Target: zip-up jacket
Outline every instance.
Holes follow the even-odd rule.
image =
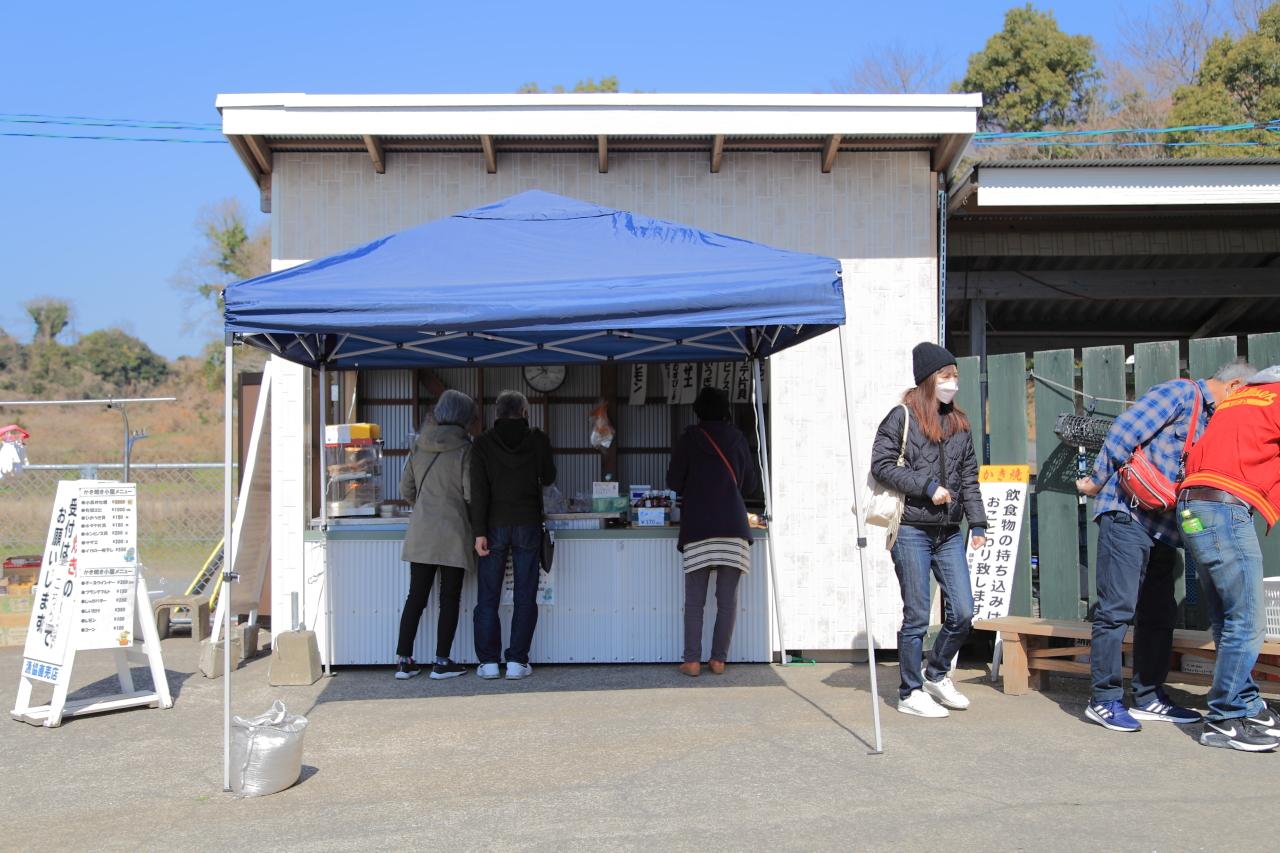
[[[905,418],[902,406],[895,406],[880,424],[873,444],[871,473],[878,482],[905,495],[902,524],[925,527],[957,526],[966,518],[973,533],[985,532],[986,518],[978,482],[978,465],[969,431],[958,432],[940,442],[931,442],[912,417],[907,438],[904,468],[897,465]],[[943,486],[954,496],[951,504],[933,505],[932,496],[939,486]]]
[[[541,488],[554,484],[556,473],[549,439],[542,431],[530,428],[525,418],[498,419],[492,428],[481,435],[475,442],[471,462],[471,498],[469,510],[474,537],[487,536],[492,528],[540,524],[543,516]]]
[[[1246,502],[1264,517],[1270,530],[1280,518],[1280,367],[1274,367],[1257,374],[1251,381],[1219,404],[1203,436],[1190,452],[1186,465],[1186,474],[1179,488],[1206,487],[1226,491]]]

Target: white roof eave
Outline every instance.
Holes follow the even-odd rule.
[[[587,136],[771,135],[918,136],[973,135],[982,96],[977,94],[935,95],[621,94],[495,95],[316,95],[286,93],[278,94],[222,94],[215,102],[223,117],[223,132],[230,135],[287,136]]]

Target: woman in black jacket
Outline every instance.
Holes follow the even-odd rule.
[[[970,702],[953,686],[949,674],[952,660],[970,632],[973,612],[972,592],[960,523],[967,519],[975,548],[985,543],[985,515],[978,483],[978,469],[968,417],[952,402],[958,390],[958,370],[955,358],[945,349],[925,341],[913,349],[914,386],[880,424],[873,447],[871,471],[876,481],[905,495],[902,522],[891,551],[904,605],[902,627],[898,635],[901,681],[898,711],[925,717],[948,717],[947,708],[966,709]],[[946,604],[945,621],[927,661],[922,661],[923,641],[930,620],[930,571],[942,589]],[[905,463],[897,464],[901,452]]]
[[[730,422],[731,410],[727,395],[717,388],[704,387],[692,405],[700,423],[687,429],[675,448],[667,474],[667,486],[682,497],[682,522],[677,546],[682,553],[685,577],[684,650],[680,672],[696,677],[701,671],[703,616],[711,573],[715,570],[717,612],[708,667],[715,674],[723,674],[736,617],[738,584],[750,565],[750,532],[743,496],[758,488],[758,473],[744,435]]]

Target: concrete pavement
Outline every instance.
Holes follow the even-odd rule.
[[[222,683],[197,674],[195,645],[184,637],[163,643],[176,706],[74,719],[51,731],[10,720],[0,726],[0,788],[9,807],[7,849],[188,850],[763,850],[1179,850],[1270,847],[1274,840],[1272,783],[1280,776],[1280,757],[1206,748],[1170,724],[1149,724],[1141,734],[1115,734],[1081,720],[1086,683],[1062,679],[1046,695],[1004,696],[974,666],[959,671],[957,681],[974,706],[943,721],[905,717],[881,702],[886,754],[871,755],[872,729],[866,666],[827,664],[807,667],[731,666],[727,675],[687,679],[670,666],[540,666],[527,682],[482,681],[471,674],[450,681],[394,680],[389,669],[347,669],[306,689],[267,686],[267,658],[254,660],[233,676],[235,713],[257,715],[277,698],[310,718],[303,781],[286,792],[254,800],[222,794]],[[74,686],[110,693],[115,681],[109,654],[81,653]],[[13,707],[21,649],[0,649],[0,700]],[[882,696],[896,698],[896,664],[879,669]],[[1202,708],[1202,694],[1171,692]],[[147,682],[145,668],[134,668],[135,681]]]

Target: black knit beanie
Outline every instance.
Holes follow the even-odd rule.
[[[730,403],[727,394],[718,388],[707,386],[702,388],[693,404],[693,410],[700,421],[728,421],[731,417]]]
[[[912,350],[915,385],[919,385],[929,376],[946,367],[957,363],[955,357],[945,348],[929,342],[922,342]]]

